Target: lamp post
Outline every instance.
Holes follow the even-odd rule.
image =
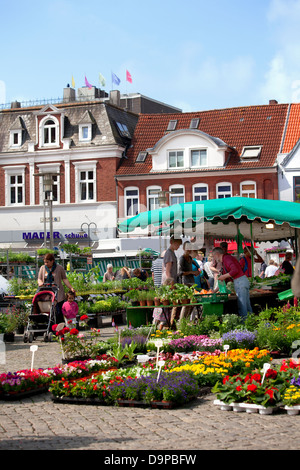
[[[49,247],[52,251],[54,247],[53,236],[53,183],[54,185],[53,177],[58,175],[60,173],[38,173],[33,175],[35,176],[42,177],[44,200],[43,198],[44,216],[44,240],[45,248],[47,248],[47,211],[48,209],[49,231]]]
[[[90,231],[90,227],[93,225],[96,230],[97,228],[97,227],[96,223],[92,222],[88,223],[85,222],[81,224],[81,232],[84,231],[83,228],[85,226],[87,226],[88,232],[88,245],[90,248],[91,244]]]

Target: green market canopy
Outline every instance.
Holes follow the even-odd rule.
[[[120,232],[133,234],[138,229],[146,229],[152,236],[164,233],[172,234],[175,229],[176,235],[181,229],[182,235],[189,236],[196,235],[200,230],[205,237],[223,238],[235,238],[239,233],[246,239],[258,241],[273,241],[294,238],[300,228],[300,204],[293,202],[274,200],[238,197],[218,199],[183,203],[161,208],[151,211],[143,212],[120,223],[119,228]]]

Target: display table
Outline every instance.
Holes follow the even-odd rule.
[[[206,315],[214,314],[219,316],[223,315],[224,305],[228,296],[223,296],[213,298],[217,301],[208,302],[207,298],[197,302],[184,304],[176,304],[152,306],[131,306],[126,308],[127,321],[127,325],[135,328],[140,326],[145,325],[152,323],[153,315],[153,309],[158,308],[162,308],[165,314],[167,325],[170,326],[170,317],[171,311],[174,307],[179,309],[183,307],[196,307],[201,316]]]

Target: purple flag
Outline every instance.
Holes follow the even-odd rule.
[[[92,87],[92,86],[88,81],[85,75],[85,84],[90,90]]]

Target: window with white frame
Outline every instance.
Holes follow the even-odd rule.
[[[125,216],[128,217],[132,217],[138,214],[139,212],[139,189],[135,187],[127,187],[129,188],[125,188],[124,194],[125,210]]]
[[[193,200],[196,201],[208,200],[208,185],[203,183],[203,184],[200,183],[193,186]]]
[[[147,209],[150,210],[158,209],[159,207],[159,192],[161,191],[161,187],[157,186],[151,186],[147,188]]]
[[[54,117],[50,116],[47,116],[40,122],[39,131],[40,140],[39,138],[40,147],[53,147],[58,145],[59,139],[59,124],[58,120]]]
[[[22,130],[14,130],[10,131],[10,147],[17,148],[15,147],[20,147],[22,144]]]
[[[59,176],[60,172],[60,165],[58,164],[48,164],[44,165],[38,165],[39,171],[42,174],[52,173],[52,179],[53,183],[52,188],[52,201],[55,203],[60,203],[60,180]],[[40,185],[39,190],[40,198],[40,202],[41,204],[44,198],[43,183],[43,177],[40,177],[39,180]],[[53,174],[57,172],[57,175]]]
[[[174,151],[169,151],[168,158],[169,164],[169,168],[175,168],[173,169],[179,168],[183,168],[184,166],[184,153],[182,150],[178,151]]]
[[[170,205],[185,203],[185,190],[184,186],[180,185],[174,185],[169,188],[170,198]]]
[[[95,198],[94,170],[88,170],[86,171],[80,171],[79,176],[80,198],[81,201],[93,201]]]
[[[240,195],[241,197],[256,198],[256,182],[252,181],[245,181],[240,183]]]
[[[96,161],[92,161],[90,162],[74,162],[75,170],[75,196],[76,202],[80,203],[89,202],[96,202]]]
[[[227,182],[217,183],[217,198],[227,198],[232,196],[232,184]]]
[[[206,167],[207,165],[207,150],[205,149],[201,149],[197,150],[192,150],[191,153],[191,167],[193,168],[202,167]]]
[[[6,205],[10,206],[13,205],[25,205],[25,166],[15,166],[13,167],[4,167],[5,173],[5,195]]]
[[[90,142],[92,137],[92,125],[90,124],[80,124],[79,127],[79,140],[82,142]]]

